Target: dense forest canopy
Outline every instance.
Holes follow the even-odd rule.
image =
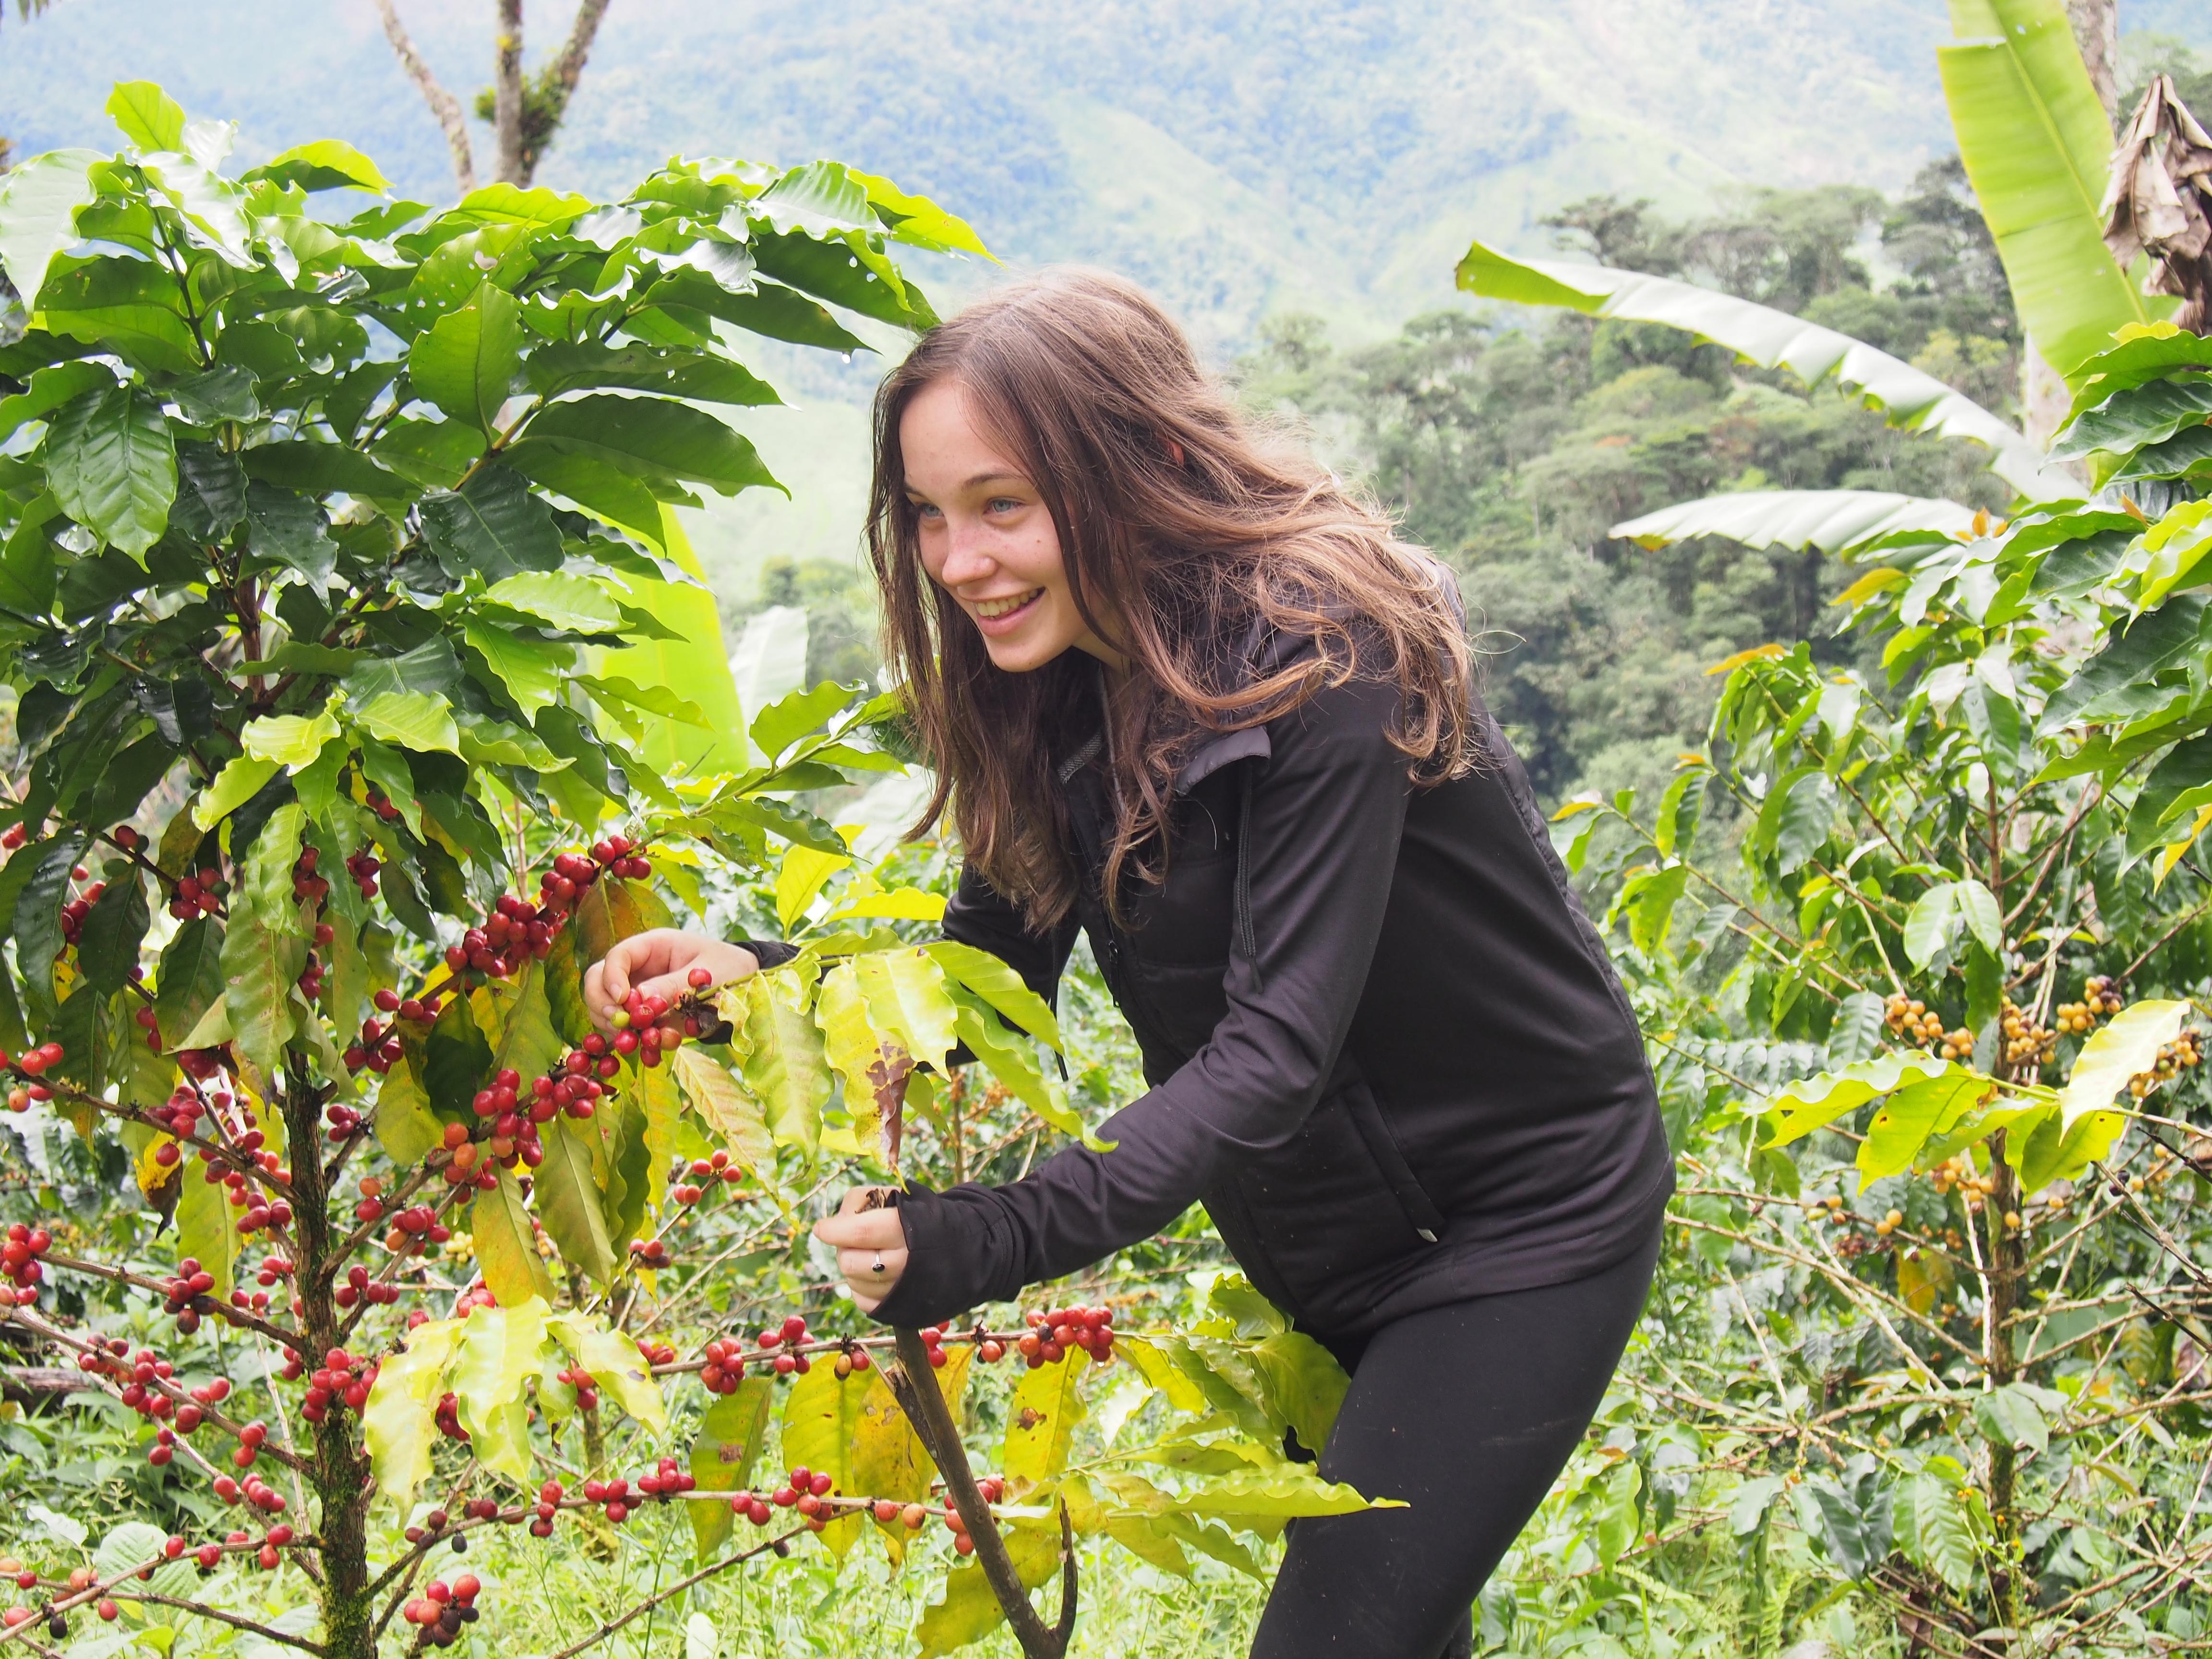
[[[1717,686],[1703,671],[1741,648],[1828,633],[1828,602],[1850,576],[1819,551],[1759,550],[1708,538],[1654,552],[1607,538],[1610,526],[1659,505],[1729,489],[1867,488],[2004,506],[2002,486],[1981,475],[1978,448],[1901,434],[1832,388],[1808,393],[1788,374],[1744,368],[1725,350],[1659,324],[1455,309],[1414,319],[1394,339],[1364,348],[1336,348],[1322,318],[1298,314],[1272,322],[1265,345],[1237,365],[1247,399],[1304,419],[1341,466],[1369,482],[1413,538],[1450,561],[1486,636],[1488,697],[1547,799],[1662,778],[1702,730]],[[1713,216],[1674,220],[1644,200],[1595,196],[1542,220],[1577,257],[1714,286],[1850,334],[1933,373],[1996,410],[2010,410],[2018,381],[2020,332],[1989,235],[1954,158],[1929,165],[1896,199],[1856,186],[1748,191]]]

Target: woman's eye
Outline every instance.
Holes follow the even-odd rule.
[[[1018,499],[1007,497],[999,497],[991,499],[986,505],[986,511],[989,513],[1000,513],[1017,510],[1024,505]]]
[[[915,503],[915,509],[918,518],[926,521],[943,517],[941,510],[933,504],[926,502]]]

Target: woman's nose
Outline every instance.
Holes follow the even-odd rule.
[[[996,561],[991,557],[977,529],[952,521],[946,527],[946,554],[938,578],[946,587],[957,587],[989,576],[995,572]]]

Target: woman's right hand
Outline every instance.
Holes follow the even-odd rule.
[[[673,1002],[700,989],[690,982],[693,969],[704,969],[711,977],[707,989],[744,980],[759,969],[758,960],[750,951],[720,940],[673,928],[655,928],[618,940],[602,959],[586,970],[582,985],[589,1018],[604,1030],[611,1030],[611,1016],[625,1004],[633,990]]]

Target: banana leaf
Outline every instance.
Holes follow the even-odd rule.
[[[1751,546],[1816,547],[1829,554],[1843,554],[1881,539],[1944,541],[1972,531],[1976,513],[1954,501],[1883,492],[1846,490],[1741,492],[1708,497],[1674,505],[1612,526],[1610,536],[1632,540],[1650,550],[1698,536],[1723,536]]]
[[[1953,7],[1954,25],[1964,38],[1938,49],[1939,66],[1962,161],[2002,258],[2023,328],[2045,361],[2072,386],[2083,362],[2109,346],[2113,332],[2129,323],[2148,323],[2171,307],[2148,302],[2104,245],[2105,202],[2112,138],[2106,113],[2087,75],[2061,0],[1972,0]]]
[[[1990,467],[2026,498],[2039,501],[2079,495],[2079,483],[2045,467],[2042,455],[2018,429],[1930,374],[1843,333],[1722,292],[1631,270],[1559,261],[1517,259],[1476,241],[1457,267],[1458,287],[1486,297],[1522,303],[1568,307],[1591,314],[1668,324],[1721,344],[1761,368],[1787,368],[1810,387],[1832,376],[1869,404],[1884,409],[1890,424],[1936,435],[1975,439],[1993,452]]]

